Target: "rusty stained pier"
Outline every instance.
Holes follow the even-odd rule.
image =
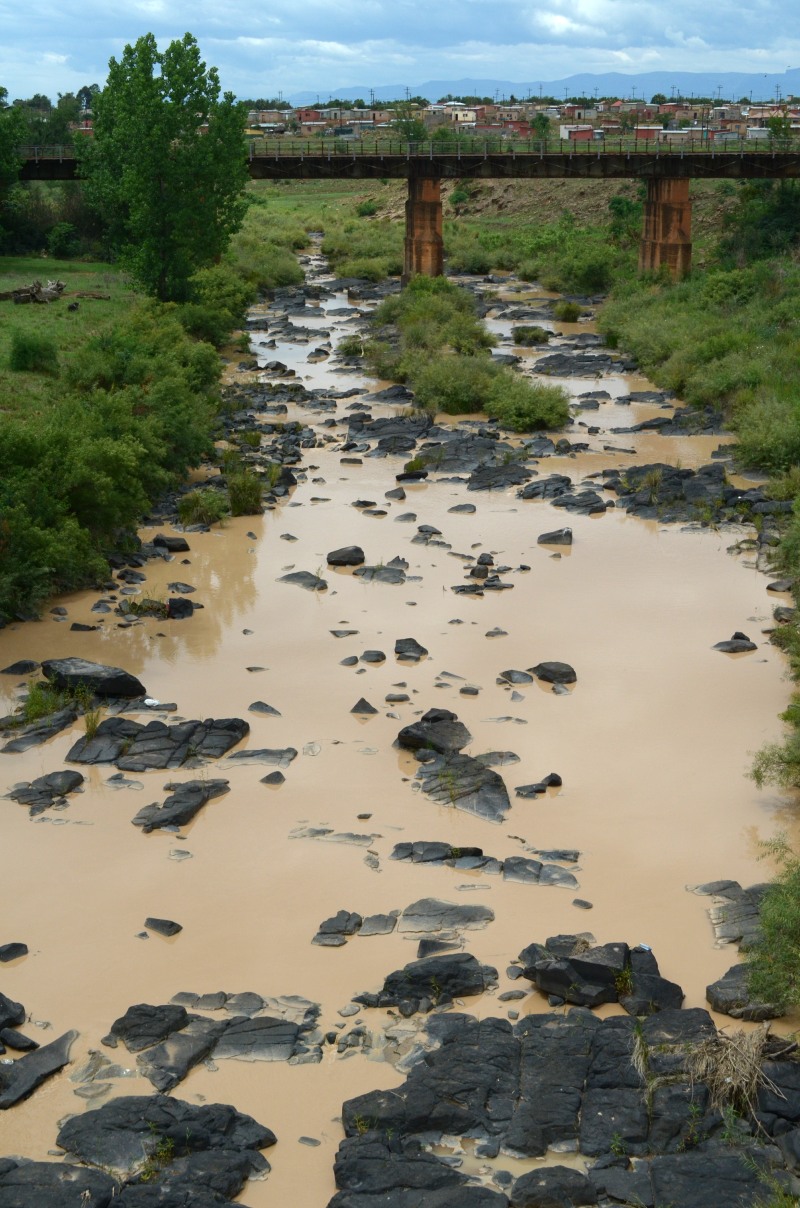
[[[262,151],[249,147],[248,168],[252,179],[407,179],[404,280],[417,273],[434,276],[443,273],[441,180],[466,179],[637,179],[647,186],[639,264],[640,271],[655,271],[664,268],[676,279],[686,274],[691,266],[691,205],[688,182],[692,179],[800,179],[800,145],[742,142],[732,145],[692,144],[687,148],[631,141],[614,147],[589,144],[526,144],[501,151],[488,148],[435,147],[431,144],[337,144],[329,149],[319,144],[287,141]],[[77,179],[77,163],[69,148],[62,148],[23,148],[24,162],[20,177],[24,180]]]

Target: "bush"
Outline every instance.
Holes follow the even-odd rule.
[[[47,238],[47,246],[49,255],[58,259],[67,259],[76,254],[79,242],[77,230],[71,222],[59,222],[49,230]]]
[[[581,306],[575,302],[561,301],[554,305],[554,315],[556,319],[562,322],[576,322],[580,317],[583,312]]]
[[[780,871],[765,893],[760,910],[760,922],[762,937],[748,958],[749,991],[756,1000],[773,1004],[785,1008],[800,1005],[800,948],[797,938],[800,933],[800,859],[789,847],[784,836],[779,836],[775,841],[763,845],[766,853],[778,859]]]
[[[450,202],[453,206],[458,206],[470,201],[470,193],[462,185],[452,191],[449,198]]]
[[[530,326],[519,326],[512,328],[512,340],[515,345],[520,346],[532,346],[548,342],[554,333],[535,324]]]
[[[374,201],[370,200],[365,200],[358,204],[356,208],[356,212],[359,217],[366,217],[375,215],[377,213],[378,207]]]
[[[178,512],[181,523],[186,526],[199,524],[209,526],[227,515],[229,511],[228,503],[221,493],[211,488],[200,488],[189,492],[180,499],[178,505]]]
[[[36,372],[55,376],[59,375],[59,362],[57,344],[48,336],[32,331],[16,330],[12,332],[9,356],[9,367],[15,372]]]
[[[529,381],[513,371],[505,371],[493,382],[485,406],[487,414],[497,419],[505,427],[517,432],[528,432],[562,427],[569,420],[569,394],[561,387],[540,384]]]
[[[429,410],[444,412],[448,414],[460,414],[483,411],[494,379],[501,370],[487,357],[475,357],[454,354],[421,360],[414,367],[408,378],[415,395],[416,404]]]
[[[236,516],[254,514],[260,514],[262,510],[261,501],[261,481],[258,476],[245,468],[244,472],[229,475],[227,483],[231,515]]]

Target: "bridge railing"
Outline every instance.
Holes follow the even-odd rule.
[[[556,139],[501,140],[494,138],[465,137],[448,143],[439,140],[416,142],[378,138],[345,139],[336,137],[307,139],[280,137],[248,140],[245,145],[248,159],[279,158],[350,159],[360,156],[421,159],[503,156],[511,159],[524,156],[565,155],[595,156],[629,154],[658,157],[665,154],[718,155],[745,154],[800,154],[800,138],[714,139],[693,137],[671,140],[620,137],[588,140]],[[75,147],[70,145],[27,145],[16,148],[20,158],[32,162],[56,161],[67,162],[76,159]]]

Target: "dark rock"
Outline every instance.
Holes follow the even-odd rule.
[[[556,684],[568,684],[575,683],[577,679],[576,673],[570,665],[560,662],[544,662],[530,668],[531,673],[545,682]]]
[[[594,1187],[586,1175],[577,1170],[557,1165],[538,1171],[533,1171],[520,1177],[514,1184],[510,1198],[511,1208],[576,1208],[580,1206],[597,1204],[597,1195]]]
[[[29,807],[31,816],[37,815],[57,802],[62,803],[66,795],[76,791],[84,782],[84,776],[76,771],[64,770],[47,774],[31,782],[17,787],[8,794],[9,798]]]
[[[282,716],[278,710],[266,703],[260,700],[254,702],[248,706],[248,710],[261,715],[267,716],[278,717]]]
[[[363,564],[365,560],[364,550],[357,546],[350,546],[337,549],[328,553],[327,558],[328,564],[334,566],[357,566]]]
[[[148,1004],[138,1004],[128,1008],[125,1014],[114,1021],[107,1036],[103,1038],[103,1043],[110,1047],[116,1047],[120,1039],[130,1053],[136,1053],[156,1045],[175,1032],[182,1030],[188,1023],[190,1018],[184,1007],[174,1004],[168,1004],[156,1006]]]
[[[40,1047],[38,1042],[18,1031],[10,1028],[2,1028],[0,1031],[0,1043],[7,1048],[17,1052],[29,1052],[37,1049]]]
[[[169,553],[190,552],[190,546],[184,537],[178,536],[172,536],[161,534],[157,534],[153,540],[153,545],[166,549]]]
[[[90,764],[114,763],[123,771],[140,771],[181,767],[187,760],[201,758],[218,759],[249,734],[249,723],[239,718],[195,720],[169,725],[156,719],[144,725],[122,716],[113,716],[102,720],[93,737],[81,737],[68,752],[67,759],[71,762]]]
[[[495,916],[492,910],[482,905],[464,905],[452,903],[433,898],[425,898],[412,903],[402,912],[398,924],[398,932],[425,933],[480,928],[493,920]]]
[[[56,1040],[32,1052],[27,1053],[9,1066],[0,1064],[0,1110],[5,1110],[24,1100],[46,1080],[69,1063],[71,1045],[78,1036],[77,1031],[69,1031]],[[3,1005],[0,1001],[0,1012]]]
[[[718,642],[711,648],[727,653],[740,653],[758,649],[756,645],[744,634],[738,631],[729,640]]]
[[[18,753],[23,752],[33,746],[40,745],[73,724],[77,717],[77,710],[72,707],[68,707],[26,725],[19,726],[15,724],[11,730],[15,736],[1,748],[3,753]]]
[[[0,1159],[0,1208],[114,1208],[119,1201],[115,1199],[118,1188],[116,1181],[104,1172],[80,1166],[67,1165],[56,1162],[19,1162]]]
[[[162,1093],[170,1091],[183,1080],[191,1069],[209,1056],[217,1042],[229,1025],[227,1020],[215,1022],[199,1017],[190,1017],[188,1024],[183,1028],[172,1033],[163,1040],[137,1057],[137,1066],[141,1074],[149,1079],[156,1089]]]
[[[565,546],[571,546],[573,542],[573,536],[571,528],[563,528],[556,530],[547,532],[540,535],[537,539],[537,544],[545,544]]]
[[[527,482],[532,476],[532,471],[523,465],[514,462],[495,466],[481,467],[473,471],[467,483],[467,489],[471,491],[503,489]]]
[[[378,582],[393,585],[403,585],[406,580],[405,571],[402,567],[388,565],[384,566],[360,566],[355,569],[354,576],[361,578],[366,582]]]
[[[136,677],[119,668],[95,663],[79,658],[45,660],[42,665],[42,672],[57,688],[76,690],[80,684],[98,696],[123,697],[134,697],[146,695],[146,689]]]
[[[350,713],[358,716],[373,716],[377,714],[378,710],[362,697],[351,710]]]
[[[706,997],[713,1010],[730,1016],[733,1018],[756,1022],[782,1017],[786,1012],[774,1005],[757,1001],[750,994],[748,988],[748,965],[738,964],[732,967],[717,981],[707,986]]]
[[[301,1028],[297,1023],[264,1015],[249,1019],[238,1019],[229,1024],[214,1050],[215,1059],[227,1058],[248,1061],[288,1061],[296,1052],[300,1038]]]
[[[16,1026],[24,1022],[26,1015],[25,1009],[23,1005],[12,1000],[0,993],[0,1029],[4,1029],[10,1026]]]
[[[396,639],[394,650],[395,655],[400,661],[413,662],[417,662],[424,658],[428,655],[428,650],[413,638]]]
[[[378,665],[386,661],[386,656],[384,652],[379,650],[368,650],[363,652],[360,657],[361,661],[371,664]]]
[[[455,953],[431,957],[409,963],[403,968],[388,975],[380,992],[355,996],[354,1001],[369,1006],[387,1007],[408,1004],[415,1010],[419,1010],[421,1003],[426,1000],[434,1006],[449,1002],[455,997],[479,994],[496,982],[496,970],[483,966],[468,953]]]
[[[744,1161],[742,1152],[689,1153],[655,1157],[650,1164],[650,1175],[655,1205],[675,1204],[679,1208],[719,1208],[723,1206],[753,1206],[764,1191],[763,1174],[766,1159],[754,1148],[746,1154],[748,1161]]]
[[[179,597],[169,597],[167,601],[167,619],[187,619],[192,617],[195,606],[192,601],[178,596]]]
[[[0,670],[0,674],[11,675],[16,676],[29,674],[39,669],[40,664],[32,660],[21,659]]]
[[[304,571],[298,571],[289,573],[279,577],[278,581],[296,585],[310,591],[319,592],[327,590],[328,585],[327,582],[314,574]]]
[[[215,1104],[196,1106],[163,1095],[119,1097],[99,1108],[68,1119],[58,1133],[57,1144],[70,1155],[122,1177],[128,1177],[140,1167],[143,1156],[153,1152],[159,1143],[172,1140],[175,1160],[197,1153],[216,1151],[235,1155],[238,1162],[242,1153],[250,1159],[252,1169],[257,1170],[263,1165],[256,1151],[275,1143],[276,1138],[270,1130],[228,1105]]]
[[[499,673],[498,679],[510,684],[518,685],[531,684],[533,681],[533,676],[528,672],[512,669],[508,669]]]
[[[546,994],[555,994],[567,1001],[579,1005],[593,1007],[602,1003],[619,1001],[618,985],[623,984],[630,961],[630,951],[626,943],[613,943],[592,948],[573,950],[569,956],[559,956],[547,951],[529,964],[525,964],[525,953],[521,954],[524,966],[524,976],[534,982],[539,990]]]
[[[446,710],[431,709],[420,720],[402,729],[397,736],[397,742],[400,747],[410,750],[426,749],[443,753],[458,752],[472,741],[472,737],[464,724],[459,721],[456,715]]]
[[[285,782],[285,777],[281,771],[275,771],[263,777],[260,782],[272,786],[279,786]]]
[[[473,813],[490,821],[501,822],[510,807],[507,789],[501,776],[475,759],[462,754],[447,753],[433,758],[422,764],[416,775],[424,792],[439,804],[448,805]]]
[[[29,950],[27,944],[20,942],[10,942],[0,946],[0,963],[7,963],[27,955]]]
[[[145,928],[167,937],[173,936],[179,933],[183,928],[181,924],[171,920],[152,917],[147,917],[144,923]]]
[[[179,784],[165,786],[174,790],[160,806],[156,803],[149,804],[139,811],[132,821],[133,825],[141,827],[144,833],[168,827],[182,827],[189,823],[207,802],[228,792],[230,786],[228,780],[194,780]]]

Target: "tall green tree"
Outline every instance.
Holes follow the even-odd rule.
[[[7,89],[0,87],[0,249],[4,246],[6,235],[4,231],[3,217],[9,189],[17,181],[22,161],[17,152],[17,148],[26,141],[26,129],[24,120],[18,109],[6,106]]]
[[[195,39],[188,33],[161,52],[152,33],[125,47],[120,60],[110,59],[106,88],[93,98],[94,138],[82,143],[80,154],[90,200],[103,216],[118,260],[150,294],[164,301],[184,301],[191,295],[191,275],[218,260],[241,223],[246,209],[243,193],[247,175],[243,136],[246,112],[229,91],[221,95],[218,73],[203,62]]]

